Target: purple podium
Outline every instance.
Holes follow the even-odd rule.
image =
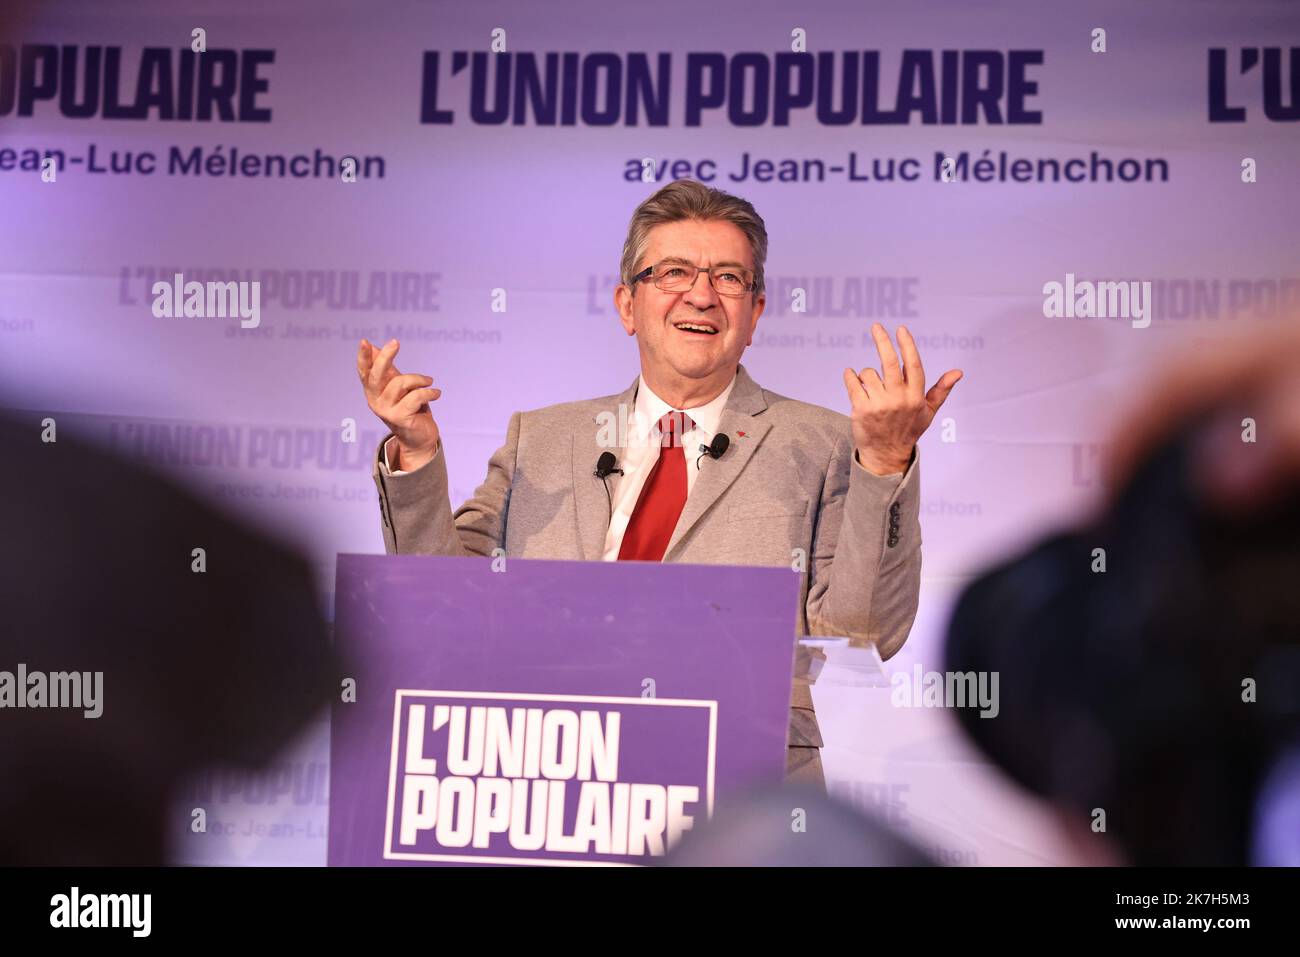
[[[335,641],[353,671],[332,711],[328,862],[332,866],[471,864],[612,865],[650,863],[693,826],[709,817],[718,797],[783,779],[801,576],[781,568],[407,556],[338,556]]]

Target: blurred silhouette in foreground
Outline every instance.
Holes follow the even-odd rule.
[[[188,775],[206,766],[262,765],[310,720],[337,687],[338,673],[305,560],[176,485],[60,431],[54,443],[41,442],[40,413],[0,415],[0,514],[5,532],[0,547],[0,672],[9,673],[9,698],[0,709],[0,865],[163,864],[168,840],[164,830],[173,791]],[[56,679],[14,689],[20,666],[28,674],[103,674],[95,718],[83,708],[49,706]],[[195,548],[206,550],[206,572],[192,571]],[[31,702],[46,701],[43,707],[15,707],[14,690]]]
[[[948,670],[1000,672],[1001,714],[985,721],[972,709],[957,710],[962,724],[980,748],[1022,785],[1052,801],[1066,817],[1078,842],[1109,846],[1124,861],[1139,864],[1300,864],[1300,535],[1300,329],[1273,330],[1211,348],[1166,370],[1118,431],[1109,460],[1110,492],[1102,508],[1083,528],[1054,536],[985,574],[963,591],[950,624],[946,650]],[[1258,441],[1244,441],[1253,423]]]
[[[711,820],[698,822],[663,860],[666,866],[794,866],[925,866],[933,863],[923,852],[882,825],[860,814],[855,809],[826,795],[822,790],[789,785],[757,792],[720,805]]]

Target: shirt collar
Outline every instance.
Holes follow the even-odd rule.
[[[639,380],[634,408],[640,436],[647,436],[664,414],[673,411],[672,407],[650,389],[642,375]],[[695,423],[695,427],[704,435],[706,445],[716,435],[723,410],[736,382],[736,376],[731,380],[719,395],[706,404],[681,410]]]

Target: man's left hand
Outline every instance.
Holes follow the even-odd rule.
[[[885,328],[879,323],[873,323],[872,333],[881,361],[881,372],[869,366],[856,373],[851,369],[844,369],[844,380],[851,404],[851,425],[859,463],[874,474],[885,475],[903,472],[908,468],[916,442],[929,426],[940,408],[963,373],[958,368],[945,372],[927,393],[925,389],[925,375],[915,341],[905,326],[900,326],[897,334],[901,361]]]

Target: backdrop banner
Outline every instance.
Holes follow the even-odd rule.
[[[620,392],[636,377],[640,361],[612,303],[629,219],[635,206],[672,179],[691,177],[751,200],[769,230],[765,308],[742,362],[761,387],[847,413],[842,370],[879,364],[869,328],[908,325],[931,380],[952,367],[965,373],[921,443],[923,566],[919,611],[910,638],[888,668],[935,672],[950,602],[975,571],[1090,507],[1103,489],[1100,465],[1118,412],[1145,399],[1154,365],[1179,347],[1211,350],[1242,329],[1268,330],[1299,309],[1300,5],[1292,0],[1101,0],[1072,4],[1022,0],[829,0],[811,5],[764,0],[669,0],[626,10],[601,0],[469,2],[314,0],[47,0],[0,45],[0,402],[20,409],[34,428],[76,429],[297,541],[310,557],[330,615],[338,554],[382,552],[381,515],[370,470],[384,427],[368,410],[354,367],[359,339],[402,341],[397,367],[433,377],[453,508],[473,494],[515,411]],[[190,862],[324,862],[324,723],[263,776],[219,771],[200,781],[175,823],[179,857]],[[930,834],[947,858],[997,864],[1025,857],[1024,806],[1009,798],[991,806],[987,827]],[[902,763],[856,768],[856,795],[922,788]],[[225,829],[191,834],[197,806]]]

